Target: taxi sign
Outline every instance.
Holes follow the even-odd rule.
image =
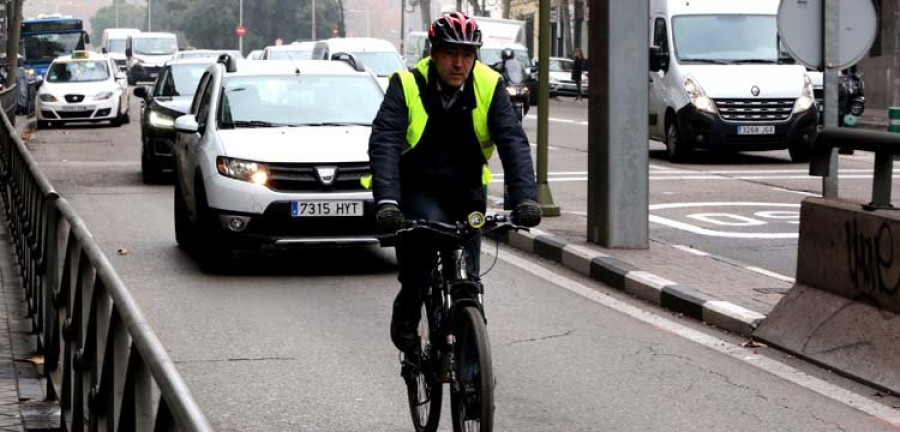
[[[80,50],[76,51],[73,51],[71,58],[74,59],[88,59],[89,57],[89,52],[87,51]]]

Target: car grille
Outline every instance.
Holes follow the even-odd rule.
[[[794,103],[794,99],[722,99],[715,102],[721,118],[727,121],[738,122],[772,122],[785,121],[789,119],[793,109]]]
[[[83,101],[85,97],[84,95],[70,94],[68,94],[64,96],[65,100],[69,103],[79,103]]]
[[[359,163],[323,164],[288,163],[267,163],[270,175],[269,188],[276,191],[289,192],[312,191],[360,191],[365,190],[360,183],[361,178],[371,173],[370,165],[366,162]],[[317,168],[335,168],[333,181],[329,184],[322,180],[317,173]]]

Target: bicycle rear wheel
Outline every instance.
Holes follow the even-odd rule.
[[[454,333],[456,340],[456,357],[457,383],[451,385],[451,402],[454,432],[492,432],[493,423],[494,403],[493,399],[494,381],[490,348],[484,318],[479,309],[473,306],[466,306],[455,312]]]
[[[419,328],[420,341],[419,356],[403,366],[402,374],[407,386],[408,400],[414,427],[416,432],[435,432],[439,424],[442,404],[443,386],[436,371],[439,360],[437,351],[431,342],[432,334],[432,328],[436,330],[434,317],[427,306],[423,306],[422,317]]]

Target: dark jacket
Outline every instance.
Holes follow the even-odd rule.
[[[401,155],[406,146],[406,135],[408,124],[408,111],[400,78],[396,75],[391,78],[384,100],[373,123],[369,146],[369,153],[373,176],[373,190],[375,201],[394,200],[402,204],[403,190],[411,190],[435,193],[450,206],[485,206],[480,171],[485,162],[475,135],[471,112],[476,103],[471,75],[465,85],[463,92],[449,109],[443,109],[437,87],[438,78],[435,69],[431,67],[428,83],[420,87],[422,100],[429,117],[423,136],[416,147]],[[502,80],[497,84],[488,114],[488,126],[504,169],[504,178],[513,204],[525,199],[538,199],[534,171],[528,140],[513,110]]]
[[[575,57],[573,59],[572,72],[571,79],[576,82],[582,80],[584,68],[584,58]]]

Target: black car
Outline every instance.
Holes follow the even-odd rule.
[[[145,183],[155,183],[161,181],[165,171],[173,169],[173,159],[172,146],[175,138],[174,123],[175,119],[189,111],[193,96],[201,78],[210,65],[214,63],[215,59],[187,59],[170,61],[163,68],[153,86],[139,86],[134,89],[134,95],[142,99],[141,121],[142,141],[142,175]]]

